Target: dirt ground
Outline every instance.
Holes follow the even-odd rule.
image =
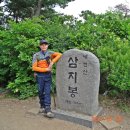
[[[0,130],[92,130],[89,128],[76,124],[70,122],[57,119],[49,119],[41,115],[32,115],[27,113],[27,111],[33,108],[38,108],[39,106],[37,97],[33,98],[30,98],[26,100],[20,100],[13,98],[8,98],[4,96],[1,95],[0,98]],[[111,99],[106,99],[101,101],[100,101],[103,108],[103,112],[101,116],[98,119],[111,117],[112,119],[117,121],[121,124],[121,128],[117,128],[113,130],[130,130],[130,114],[123,112],[118,108],[115,105],[114,101],[109,100]],[[107,130],[97,121],[95,121],[93,130]]]

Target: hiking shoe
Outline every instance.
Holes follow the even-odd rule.
[[[40,108],[39,111],[39,113],[45,113],[45,108]]]
[[[51,111],[46,113],[45,112],[45,116],[49,118],[54,118],[54,115]]]

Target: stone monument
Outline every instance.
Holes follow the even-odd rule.
[[[98,58],[93,54],[91,52],[79,50],[77,49],[71,49],[63,53],[62,57],[57,64],[56,77],[56,88],[57,92],[56,103],[56,108],[53,112],[55,113],[55,117],[61,119],[77,123],[92,128],[93,126],[93,116],[97,116],[101,111],[101,107],[99,107],[98,98],[99,93],[100,73],[100,66]]]

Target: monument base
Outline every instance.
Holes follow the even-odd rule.
[[[78,124],[91,128],[93,128],[93,125],[94,121],[92,117],[94,116],[90,116],[83,114],[78,114],[75,112],[71,112],[65,111],[58,109],[55,110],[53,110],[51,111],[55,114],[55,118],[68,121]],[[99,115],[101,113],[102,109],[103,108],[99,108],[99,109],[95,115],[94,114],[95,117]]]

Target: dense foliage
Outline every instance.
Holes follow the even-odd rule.
[[[0,10],[1,12],[1,7],[4,12],[4,13],[6,12],[7,13],[3,15],[5,16],[1,18],[0,19],[1,21],[5,22],[6,20],[6,23],[8,19],[12,19],[17,22],[18,22],[25,19],[26,18],[32,18],[33,16],[37,16],[44,15],[48,12],[55,12],[54,7],[58,5],[63,8],[66,7],[69,2],[73,1],[75,0],[1,0],[0,3]],[[2,3],[4,4],[1,4]]]
[[[0,60],[0,83],[6,83],[7,87],[20,96],[20,98],[26,98],[35,95],[37,92],[35,80],[33,77],[33,73],[31,69],[32,55],[38,51],[38,45],[39,39],[44,38],[50,42],[49,48],[62,53],[67,50],[71,48],[77,48],[82,50],[91,51],[99,58],[101,66],[101,77],[100,92],[103,93],[106,91],[110,91],[110,94],[118,96],[120,93],[129,95],[130,91],[130,44],[130,18],[124,17],[121,13],[107,12],[106,14],[96,15],[90,12],[84,12],[82,15],[86,21],[83,22],[79,21],[74,18],[70,16],[64,16],[56,14],[48,18],[43,16],[39,18],[30,19],[26,19],[18,24],[14,22],[9,22],[9,29],[5,30],[1,29],[0,32]],[[53,91],[55,86],[55,80],[53,80]],[[54,76],[55,78],[55,67],[53,68]]]

